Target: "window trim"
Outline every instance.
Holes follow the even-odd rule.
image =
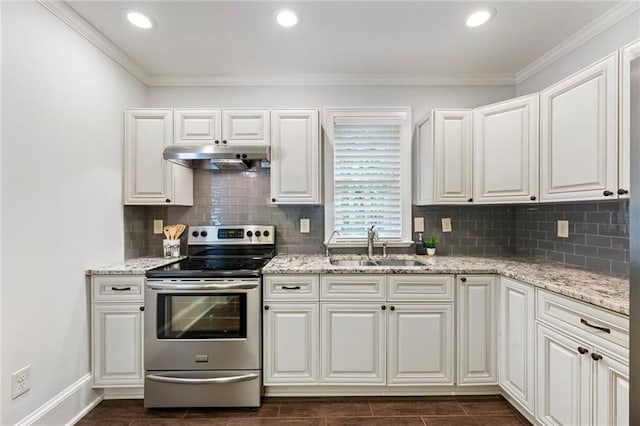
[[[388,247],[407,247],[413,244],[411,231],[412,199],[412,128],[411,107],[324,107],[323,112],[324,146],[324,175],[325,203],[324,226],[325,230],[324,241],[325,245],[334,229],[334,182],[333,175],[334,121],[336,117],[347,118],[352,117],[356,118],[391,119],[402,121],[402,134],[400,147],[401,153],[400,181],[401,191],[401,218],[402,224],[401,241],[388,241]],[[329,247],[367,247],[367,240],[338,241],[334,238]]]

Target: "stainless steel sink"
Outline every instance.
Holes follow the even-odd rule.
[[[420,266],[427,266],[427,264],[421,261],[412,259],[379,259],[375,260],[363,259],[330,259],[330,264],[337,266],[351,267],[374,266],[403,266],[407,267]]]
[[[369,260],[363,260],[355,259],[357,260],[349,259],[330,259],[330,264],[337,266],[353,267],[364,266],[378,266],[376,262]]]

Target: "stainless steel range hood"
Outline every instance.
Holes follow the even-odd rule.
[[[270,160],[270,148],[267,146],[222,146],[210,144],[212,145],[172,145],[165,148],[163,155],[164,159],[192,168],[197,168],[215,170],[244,170],[259,167],[265,167]]]

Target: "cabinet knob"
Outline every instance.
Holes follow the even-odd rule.
[[[269,305],[265,305],[264,308],[264,310],[269,310]]]
[[[470,198],[466,201],[470,202],[473,202],[473,198]]]
[[[170,203],[171,201],[168,197],[165,201],[166,203]]]
[[[144,306],[140,306],[139,309],[140,311],[144,311],[145,310]]]
[[[618,189],[617,193],[620,195],[624,195],[629,193],[629,191],[622,188]]]
[[[393,311],[395,310],[395,306],[391,305],[393,306],[390,306],[390,310]]]
[[[386,305],[381,305],[381,310],[384,310],[382,311],[386,310]]]
[[[580,346],[580,347],[577,348],[578,352],[581,354],[585,354],[589,352],[589,350],[585,348]]]
[[[608,190],[604,190],[606,191],[603,191],[603,195],[605,196],[609,196],[613,195],[613,192]]]
[[[591,356],[591,357],[594,361],[598,361],[602,359],[603,358],[602,355],[596,353],[592,353]]]
[[[468,280],[464,277],[462,277],[461,280],[462,282],[466,282]]]
[[[530,200],[533,201],[537,200],[536,199],[536,196],[530,196]]]
[[[226,140],[222,140],[222,144],[225,145],[227,144],[227,141]]]
[[[219,145],[220,141],[219,143],[219,140],[215,140],[214,143],[217,145]]]
[[[271,201],[275,203],[276,202],[276,198],[272,198]]]

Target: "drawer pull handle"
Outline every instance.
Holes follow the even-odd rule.
[[[580,322],[585,325],[592,328],[597,329],[610,334],[611,333],[611,329],[609,328],[598,326],[590,324],[587,320],[583,319],[581,319]]]
[[[592,352],[591,357],[594,361],[598,361],[602,359],[603,357],[602,355],[595,353],[593,353]]]
[[[281,288],[285,290],[300,290],[301,287],[299,286],[284,286],[284,284]]]
[[[589,352],[589,350],[585,348],[580,346],[580,347],[577,348],[578,352],[581,354],[585,354]]]
[[[130,291],[131,289],[131,287],[112,287],[110,288],[114,291]]]

